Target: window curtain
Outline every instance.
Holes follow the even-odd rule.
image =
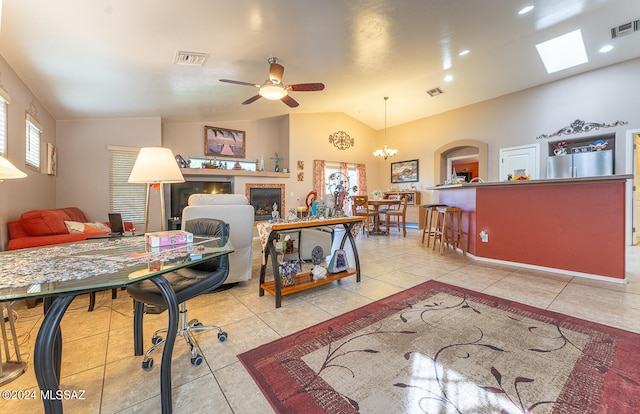
[[[326,185],[325,168],[326,162],[323,160],[313,160],[313,188],[318,194],[318,199],[323,200],[326,193]]]
[[[356,166],[356,171],[358,183],[358,191],[359,195],[367,195],[367,187],[366,168],[365,164],[355,164]]]

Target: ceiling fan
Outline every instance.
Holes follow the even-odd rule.
[[[221,82],[250,86],[258,88],[258,94],[242,102],[243,106],[249,104],[263,97],[270,100],[280,100],[290,107],[296,107],[300,104],[294,99],[288,95],[290,91],[298,92],[311,91],[321,91],[325,87],[323,83],[310,83],[286,85],[282,82],[282,78],[284,70],[283,66],[277,63],[277,57],[271,57],[267,60],[270,65],[269,74],[269,78],[261,85],[247,82],[225,79],[220,79]]]

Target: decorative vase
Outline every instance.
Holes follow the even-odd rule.
[[[281,171],[280,170],[279,164],[277,163],[275,163],[274,171],[277,172]]]
[[[286,287],[294,285],[297,273],[291,272],[287,274],[280,274],[281,284],[284,287]]]

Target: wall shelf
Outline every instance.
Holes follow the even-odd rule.
[[[290,173],[263,171],[236,170],[230,169],[225,170],[221,169],[185,168],[181,168],[181,172],[185,177],[210,176],[238,176],[259,177],[282,178],[290,178]]]

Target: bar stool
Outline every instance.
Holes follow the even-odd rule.
[[[437,214],[435,227],[434,242],[433,248],[435,251],[436,240],[440,240],[440,254],[443,254],[445,242],[448,246],[459,247],[462,249],[464,255],[466,256],[466,246],[462,229],[462,209],[455,207],[436,207]]]
[[[441,207],[448,207],[444,204],[428,204],[423,206],[426,210],[426,216],[425,225],[423,231],[422,240],[422,244],[424,244],[425,236],[427,236],[427,248],[430,244],[431,237],[435,235],[435,228],[436,224],[437,212],[436,208]]]

